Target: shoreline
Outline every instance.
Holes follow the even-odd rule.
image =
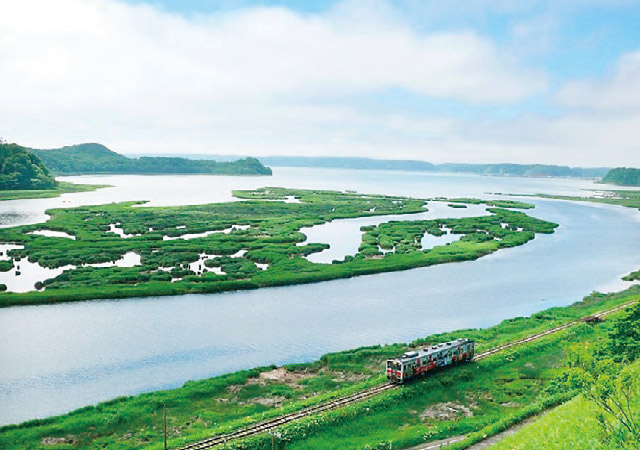
[[[69,193],[91,192],[99,189],[111,187],[111,185],[95,184],[81,184],[63,181],[57,181],[58,185],[55,189],[37,190],[0,190],[0,201],[22,200],[46,198],[54,198]]]

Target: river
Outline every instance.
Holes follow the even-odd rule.
[[[468,327],[487,327],[507,318],[531,314],[547,307],[571,304],[594,290],[613,291],[627,286],[619,277],[640,267],[640,212],[620,207],[552,200],[526,199],[537,206],[528,214],[561,224],[553,235],[540,235],[524,246],[503,250],[478,260],[313,284],[218,294],[86,302],[0,309],[0,425],[57,414],[118,396],[179,386],[186,381],[262,365],[310,361],[327,352],[381,343],[404,342],[432,333]],[[332,189],[421,197],[454,196],[494,197],[488,193],[588,195],[587,190],[600,187],[587,180],[508,178],[403,172],[276,168],[273,177],[155,176],[89,176],[64,178],[75,182],[111,184],[115,187],[87,193],[67,194],[59,198],[0,202],[0,222],[5,226],[43,221],[45,209],[126,200],[149,200],[152,205],[192,204],[231,200],[231,190],[273,186]]]

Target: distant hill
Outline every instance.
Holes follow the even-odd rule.
[[[230,175],[271,175],[271,169],[265,166],[255,158],[245,158],[234,161],[196,160],[179,157],[150,157],[130,158],[115,152],[100,144],[94,143],[87,143],[54,149],[30,149],[33,153],[40,157],[51,171],[57,174],[203,174]]]
[[[609,168],[575,168],[564,166],[533,164],[529,165],[521,164],[468,164],[448,163],[435,165],[428,162],[417,160],[392,160],[343,157],[302,157],[270,156],[259,158],[262,162],[271,166],[296,167],[317,167],[355,169],[368,169],[442,172],[465,173],[500,176],[543,177],[574,177],[599,178],[605,175]]]
[[[429,162],[418,160],[395,160],[353,157],[326,157],[266,156],[257,158],[265,165],[278,167],[310,167],[369,170],[393,170],[462,173],[471,173],[481,175],[530,177],[565,177],[588,178],[601,178],[611,169],[606,167],[586,168],[553,165],[531,164],[473,164],[455,163],[433,164]],[[180,154],[184,158],[205,160],[214,159],[221,161],[228,161],[240,158],[242,156],[234,155]]]
[[[260,156],[258,159],[264,164],[268,166],[291,167],[313,167],[368,170],[397,170],[420,171],[430,171],[434,170],[434,165],[428,162],[417,160],[390,160],[359,157],[307,157],[285,156],[268,156],[264,157]],[[214,159],[220,161],[227,161],[236,160],[243,157],[238,155],[224,155],[218,154],[214,155],[200,154],[170,154],[170,156],[179,156],[190,159],[207,160]],[[144,156],[158,156],[155,154],[144,154]],[[132,157],[142,155],[126,155]]]
[[[0,190],[29,190],[50,189],[55,188],[57,184],[55,180],[44,163],[35,155],[27,149],[16,144],[12,144],[0,143]]]
[[[542,177],[563,177],[602,178],[611,168],[584,168],[552,165],[530,164],[474,164],[448,163],[436,165],[429,162],[418,160],[394,160],[352,157],[307,157],[285,156],[267,156],[258,158],[261,162],[269,166],[284,167],[314,167],[346,169],[424,171],[435,172],[471,173],[483,175],[505,176]],[[184,154],[180,156],[191,159],[214,159],[224,161],[236,159],[241,156],[235,155],[221,155]]]
[[[592,178],[599,178],[605,175],[609,170],[609,168],[584,168],[552,165],[530,164],[532,165],[520,164],[441,164],[436,166],[436,170],[443,172],[452,172],[473,173],[485,175],[510,176],[535,177],[569,177]]]
[[[532,164],[468,164],[448,163],[435,165],[428,162],[416,160],[388,160],[363,158],[329,157],[293,157],[271,156],[259,158],[262,162],[271,166],[298,167],[315,167],[363,169],[395,170],[441,172],[470,173],[485,175],[533,177],[567,177],[600,178],[608,172],[609,168],[576,168],[564,166]]]
[[[621,167],[612,169],[603,177],[602,182],[624,186],[640,186],[640,169],[630,168],[625,168]]]
[[[393,170],[416,171],[435,171],[435,166],[431,163],[418,160],[391,160],[353,157],[299,157],[279,156],[259,157],[264,164],[276,166],[291,167],[314,167],[369,170]]]

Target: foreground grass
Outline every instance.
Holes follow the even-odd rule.
[[[382,382],[383,361],[406,350],[407,343],[386,346],[376,346],[325,355],[317,362],[287,366],[286,377],[273,377],[273,367],[259,368],[186,384],[182,388],[122,398],[77,410],[67,415],[0,428],[0,449],[42,448],[43,443],[54,443],[46,447],[56,449],[74,448],[161,449],[161,405],[167,406],[170,444],[174,447],[216,434],[225,432]],[[540,404],[542,408],[568,398],[567,393],[557,391],[550,387],[561,363],[565,346],[578,340],[598,339],[608,330],[609,322],[596,326],[580,325],[565,333],[478,363],[460,366],[353,406],[293,423],[279,430],[290,448],[335,448],[336,439],[340,439],[340,448],[359,448],[394,441],[394,448],[480,430],[505,417],[528,415],[532,404]],[[427,337],[413,343],[414,346],[464,336],[476,339],[481,350],[640,297],[640,288],[615,295],[593,295],[572,307],[550,309],[526,318],[510,319],[493,328],[467,330]],[[268,436],[258,436],[244,442],[247,449],[270,449],[271,441]],[[437,414],[448,411],[447,405],[461,412],[441,418]],[[465,408],[473,414],[467,416]]]
[[[504,450],[511,449],[532,450],[542,448],[553,450],[559,450],[579,448],[584,449],[594,449],[613,450],[620,447],[615,443],[606,444],[602,439],[602,433],[597,420],[598,411],[592,402],[588,402],[584,397],[578,396],[569,402],[556,408],[533,423],[526,426],[514,434],[507,437],[498,443],[490,447],[493,450]],[[631,367],[635,374],[636,378],[640,378],[640,363],[634,363]],[[640,399],[635,398],[635,404],[632,405],[636,412],[640,410]]]
[[[593,449],[604,448],[599,439],[598,425],[595,415],[596,411],[594,406],[579,396],[556,408],[535,422],[524,427],[513,435],[507,437],[489,448],[493,450],[504,450],[519,449],[523,450],[552,449]]]
[[[23,245],[24,249],[10,250],[9,255],[15,263],[25,258],[51,269],[72,264],[76,267],[44,282],[32,291],[20,294],[9,292],[0,293],[0,306],[105,298],[115,298],[213,292],[314,282],[475,259],[502,249],[525,244],[539,233],[553,233],[558,224],[537,219],[512,208],[530,208],[528,204],[506,201],[485,202],[491,215],[472,218],[396,221],[366,228],[358,254],[330,264],[314,264],[304,257],[327,248],[327,244],[312,243],[299,246],[306,239],[299,229],[337,219],[424,212],[426,199],[335,192],[265,188],[254,191],[239,191],[234,194],[246,201],[181,207],[140,208],[138,202],[49,210],[50,220],[43,224],[0,229],[0,241]],[[441,236],[445,228],[461,238],[450,244],[422,250],[420,242],[425,233]],[[86,265],[119,260],[126,252],[134,252],[141,256],[141,263],[133,267],[82,267]],[[65,232],[75,238],[48,237],[28,233],[43,229]],[[192,266],[203,254],[209,255],[197,274]],[[187,240],[180,238],[186,234],[206,233],[213,234]],[[115,225],[121,227],[123,237],[109,231]],[[289,198],[297,200],[294,204],[282,201]],[[463,199],[475,203],[484,201],[476,199]],[[382,248],[395,250],[384,254]]]
[[[38,190],[0,190],[0,201],[9,200],[26,199],[49,198],[57,197],[63,194],[67,193],[90,192],[102,188],[109,187],[109,185],[101,185],[79,184],[59,181],[57,187],[54,189]]]

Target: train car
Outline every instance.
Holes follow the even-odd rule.
[[[387,360],[386,365],[386,371],[387,377],[391,382],[398,383],[403,383],[410,379],[435,370],[438,368],[450,366],[459,363],[469,361],[473,358],[475,342],[471,340],[463,338],[448,342],[434,345],[415,351],[411,351],[404,353],[401,357]]]

